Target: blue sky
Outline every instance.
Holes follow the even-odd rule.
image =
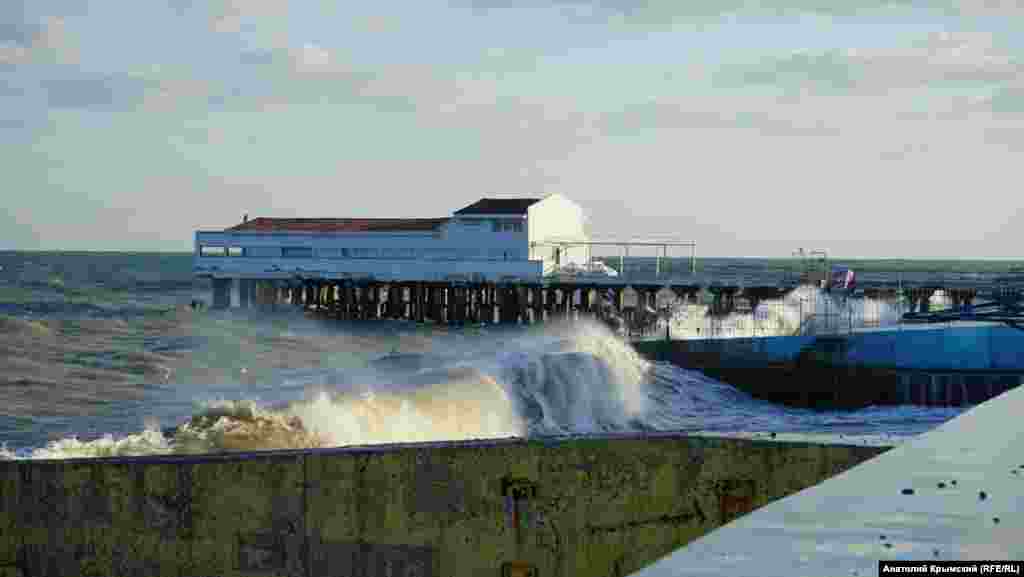
[[[57,0],[0,3],[0,148],[4,170],[0,249],[189,250],[194,229],[231,226],[243,216],[440,217],[485,195],[535,196],[558,191],[585,205],[597,237],[694,239],[705,256],[786,256],[802,245],[849,257],[1023,257],[1024,233],[1018,170],[1024,150],[1024,11],[1019,2],[992,0],[843,3],[804,0],[770,3],[741,0],[695,3],[660,0],[477,0],[355,3],[234,0],[114,3]]]

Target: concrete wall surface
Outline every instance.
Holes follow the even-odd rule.
[[[771,504],[696,541],[636,574],[635,577],[697,577],[755,575],[763,577],[878,576],[878,560],[1024,560],[1024,456],[1020,450],[1024,434],[1024,388],[1018,388],[979,405],[933,430],[904,443],[886,453],[810,489]]]
[[[500,440],[223,455],[52,461],[0,461],[0,576],[144,575],[209,576],[513,576],[574,577],[626,575],[744,513],[826,479],[888,449],[876,447],[836,446],[661,434],[538,440]]]

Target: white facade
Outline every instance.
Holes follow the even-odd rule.
[[[590,240],[586,217],[581,206],[556,192],[539,201],[528,208],[530,259],[542,261],[544,274],[548,274],[558,266],[572,265],[587,266],[587,251],[585,247],[576,247],[568,249],[545,245],[546,242],[585,242]]]
[[[252,230],[196,231],[194,269],[196,275],[218,278],[274,279],[310,278],[339,279],[349,278],[388,281],[499,281],[504,280],[535,281],[540,279],[544,262],[550,260],[552,255],[530,254],[530,240],[549,237],[577,238],[584,234],[582,211],[579,206],[559,195],[551,195],[524,210],[490,213],[454,214],[433,230],[372,232],[311,232],[291,230],[260,231]]]

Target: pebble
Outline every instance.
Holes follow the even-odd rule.
[[[957,485],[957,481],[956,480],[952,480],[951,482],[953,486]]]
[[[936,557],[938,557],[940,553],[939,549],[933,549],[933,555]]]
[[[900,492],[904,495],[913,495],[915,491],[911,488],[905,488]]]
[[[987,499],[987,493],[984,491],[980,491],[979,494],[979,498],[980,500],[984,500]]]
[[[943,489],[946,488],[946,484],[943,482],[940,482],[936,484],[939,489]]]
[[[885,538],[887,537],[883,534],[884,535],[880,535],[880,539],[883,540],[887,539]]]
[[[892,548],[892,544],[888,542],[886,542],[884,546],[887,548]]]
[[[995,524],[999,524],[1000,523],[1000,519],[999,517],[995,517],[994,516],[993,521]]]
[[[770,435],[771,438],[776,438],[776,433],[774,432],[773,431]]]

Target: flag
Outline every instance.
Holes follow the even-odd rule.
[[[832,271],[832,277],[831,288],[837,289],[854,290],[856,283],[855,275],[854,271],[844,267],[834,267]]]

